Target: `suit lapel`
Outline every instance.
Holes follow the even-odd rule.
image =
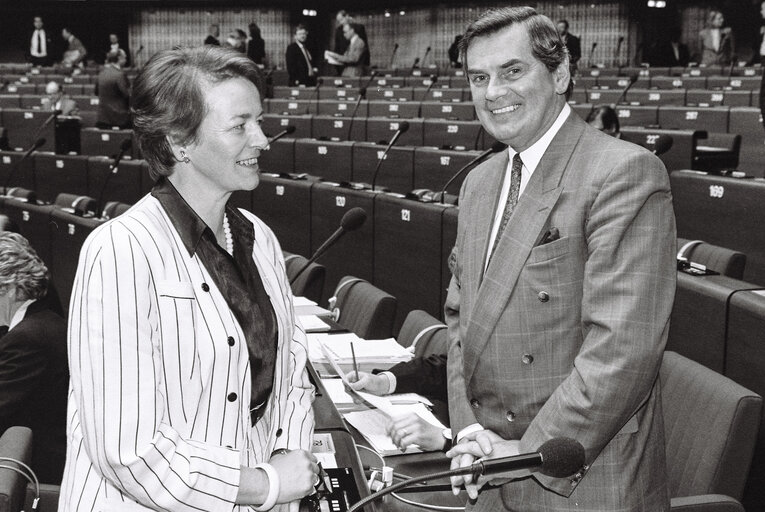
[[[464,351],[464,374],[468,382],[478,359],[504,310],[531,250],[537,241],[548,218],[562,191],[561,182],[568,163],[585,126],[577,114],[572,112],[549,146],[522,195],[496,248],[479,288],[467,325],[466,339],[470,341],[468,350]],[[493,210],[487,217],[493,219]],[[481,270],[484,259],[480,258]],[[495,206],[496,201],[490,205]]]

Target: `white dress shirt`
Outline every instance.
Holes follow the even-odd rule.
[[[34,57],[47,57],[47,44],[45,30],[43,29],[37,29],[33,32],[31,41],[30,54]]]

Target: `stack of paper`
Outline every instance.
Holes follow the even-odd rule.
[[[408,350],[397,343],[395,339],[391,338],[383,340],[365,340],[352,333],[334,334],[320,334],[308,334],[309,346],[309,358],[316,362],[329,362],[328,359],[333,359],[336,364],[343,365],[353,364],[353,352],[355,351],[356,362],[360,365],[370,365],[379,364],[388,366],[400,362],[409,361],[413,356]]]

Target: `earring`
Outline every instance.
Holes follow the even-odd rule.
[[[181,158],[184,163],[188,163],[190,162],[190,158],[189,158],[184,150],[180,150],[180,152]]]

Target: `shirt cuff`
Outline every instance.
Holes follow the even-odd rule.
[[[385,376],[388,380],[388,384],[389,386],[386,394],[390,394],[394,393],[397,385],[397,380],[395,375],[391,372],[385,371],[379,373]]]
[[[479,423],[475,423],[468,426],[463,429],[457,434],[456,441],[458,443],[465,437],[470,434],[484,430],[484,429]]]

